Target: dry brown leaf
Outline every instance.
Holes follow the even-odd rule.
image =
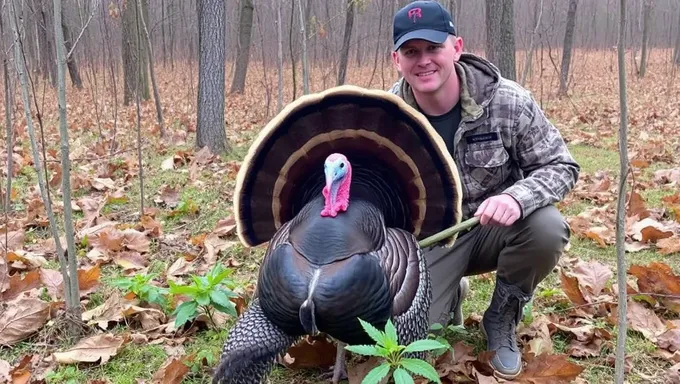
[[[566,349],[566,351],[570,356],[578,358],[598,357],[602,349],[602,345],[606,341],[602,339],[594,339],[592,342],[586,343],[573,339],[569,344]]]
[[[94,178],[91,182],[91,184],[92,188],[97,189],[95,190],[102,191],[108,189],[115,189],[115,185],[114,181],[110,178]]]
[[[174,357],[168,357],[152,378],[154,384],[180,384],[185,376],[189,371],[189,367],[183,362],[185,359]]]
[[[25,231],[23,229],[16,231],[10,231],[6,233],[6,230],[0,231],[0,245],[2,249],[6,249],[9,251],[13,251],[21,249],[23,247],[25,239]],[[7,235],[7,242],[5,242],[5,238]]]
[[[680,350],[680,328],[674,328],[668,330],[660,335],[657,339],[657,345],[661,348],[669,350],[670,352],[674,352]]]
[[[629,325],[632,329],[642,333],[646,338],[653,342],[657,341],[657,337],[666,331],[666,326],[656,314],[651,310],[645,307],[644,305],[633,300],[629,300],[627,310],[627,320]]]
[[[670,238],[665,238],[657,242],[657,248],[659,249],[659,253],[666,255],[676,253],[680,253],[680,237],[674,237]]]
[[[98,263],[96,265],[88,269],[78,269],[78,276],[79,288],[81,297],[95,291],[100,283],[101,271]]]
[[[19,296],[23,292],[40,287],[40,274],[38,270],[34,270],[22,275],[18,273],[9,277],[9,287],[0,297],[5,301],[9,301]]]
[[[662,231],[654,227],[650,226],[642,229],[641,232],[642,237],[641,242],[650,242],[655,243],[662,239],[666,239],[674,235],[672,231]],[[676,240],[680,241],[680,239]]]
[[[381,361],[375,357],[371,357],[364,362],[354,365],[348,364],[346,368],[347,368],[347,372],[348,380],[349,384],[360,384],[365,376],[374,368],[381,364]],[[388,381],[384,379],[381,383]]]
[[[148,265],[149,261],[138,252],[122,252],[113,257],[114,262],[118,265],[122,267],[125,273],[137,271],[145,269]]]
[[[665,169],[661,170],[654,171],[654,182],[661,184],[676,184],[680,183],[680,169]]]
[[[527,361],[527,365],[516,379],[519,383],[530,383],[534,384],[545,383],[555,384],[560,383],[571,383],[585,368],[577,364],[568,361],[568,355],[560,354],[544,354],[536,356],[532,354],[525,354],[523,358]]]
[[[324,336],[308,336],[289,348],[286,353],[281,362],[285,366],[292,369],[311,368],[321,367],[328,368],[334,364],[337,350],[336,345]]]
[[[136,251],[142,253],[149,252],[150,248],[150,240],[144,233],[137,231],[133,229],[127,229],[123,231],[124,243],[125,247],[132,251]]]
[[[99,361],[101,366],[109,361],[111,357],[115,356],[125,341],[122,336],[116,336],[109,333],[92,336],[81,340],[73,347],[63,352],[57,352],[53,353],[56,362],[63,364],[69,364],[83,362],[95,362]]]
[[[217,223],[213,233],[219,236],[226,236],[232,233],[236,226],[233,215],[224,219],[220,219]]]
[[[63,277],[60,271],[49,269],[40,268],[40,279],[47,289],[49,295],[52,300],[58,300],[63,294]]]
[[[582,295],[590,302],[600,295],[605,288],[613,274],[611,270],[608,266],[597,261],[590,261],[588,262],[579,262],[574,266],[572,274],[577,278]]]
[[[170,187],[167,185],[162,185],[158,196],[153,200],[158,204],[164,204],[170,208],[174,208],[178,205],[179,199],[179,189],[174,187]]]
[[[161,169],[164,170],[170,170],[174,169],[174,156],[164,160],[161,164]]]
[[[560,273],[560,277],[562,288],[564,292],[571,301],[576,305],[581,305],[588,304],[584,297],[580,290],[577,278],[572,276],[567,275],[564,269],[561,269]]]
[[[0,315],[0,345],[12,345],[28,337],[41,328],[48,320],[50,313],[50,308],[49,304],[36,298],[27,298],[23,297],[8,303],[7,307]]]
[[[221,239],[216,233],[211,233],[205,238],[204,245],[207,253],[204,257],[206,264],[210,267],[214,265],[217,259],[219,252],[227,250],[239,242],[235,241]]]

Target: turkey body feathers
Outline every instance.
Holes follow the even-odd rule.
[[[389,280],[377,253],[385,242],[385,229],[381,224],[379,212],[366,203],[359,201],[353,202],[347,211],[335,218],[320,217],[318,213],[323,207],[323,201],[315,200],[307,205],[286,229],[288,236],[281,239],[280,243],[273,245],[262,266],[258,287],[258,295],[264,313],[277,326],[293,336],[320,331],[348,344],[363,344],[372,342],[357,320],[360,318],[382,328],[391,315],[392,299]]]

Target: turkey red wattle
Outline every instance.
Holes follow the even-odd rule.
[[[322,191],[325,201],[324,208],[321,212],[321,217],[336,217],[338,212],[347,210],[349,203],[349,196],[351,180],[351,166],[345,155],[335,153],[328,156],[324,165],[325,170],[326,184]]]

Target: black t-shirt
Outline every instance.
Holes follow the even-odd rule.
[[[461,106],[459,101],[449,112],[439,116],[431,116],[423,113],[429,121],[430,123],[440,135],[445,143],[450,153],[453,154],[453,146],[455,133],[461,121]]]

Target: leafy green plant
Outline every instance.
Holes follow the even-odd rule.
[[[448,347],[435,340],[428,339],[414,341],[407,346],[399,345],[396,329],[389,318],[386,324],[384,332],[379,330],[369,323],[359,319],[362,326],[368,335],[375,341],[377,345],[363,345],[345,346],[346,350],[363,355],[381,357],[385,359],[382,364],[374,368],[364,377],[362,384],[377,384],[392,371],[395,384],[414,383],[411,373],[419,375],[437,383],[442,384],[434,367],[427,362],[419,359],[407,358],[403,354],[435,350]]]
[[[126,294],[131,292],[143,302],[159,304],[163,309],[167,309],[168,303],[166,297],[168,293],[168,289],[156,286],[150,283],[159,274],[138,274],[133,276],[118,278],[112,281],[113,285],[123,290]]]
[[[185,295],[190,299],[184,302],[177,307],[173,313],[176,317],[175,326],[180,327],[200,314],[199,309],[207,315],[214,327],[216,327],[213,317],[213,308],[227,314],[237,317],[235,303],[228,298],[239,296],[231,291],[235,286],[234,281],[227,278],[233,273],[233,269],[224,269],[220,264],[216,264],[205,276],[190,275],[193,283],[188,285],[177,285],[173,281],[169,281],[170,293],[174,295]]]
[[[447,352],[447,350],[452,349],[452,347],[449,342],[447,338],[454,337],[458,338],[461,336],[469,336],[470,333],[467,331],[463,325],[449,325],[445,327],[439,323],[435,323],[430,326],[430,330],[434,332],[428,335],[428,338],[433,339],[441,343],[444,347],[432,351],[433,355],[437,356],[437,357]]]

